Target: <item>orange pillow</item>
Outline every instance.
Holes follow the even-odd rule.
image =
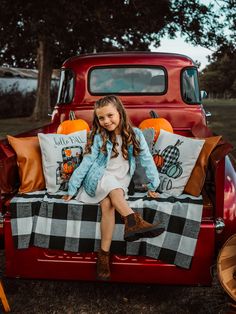
[[[194,196],[199,196],[201,193],[204,184],[208,162],[209,156],[220,140],[222,136],[213,136],[215,137],[211,137],[205,138],[205,142],[198,158],[192,172],[190,177],[184,189],[184,193],[190,194]]]
[[[20,184],[19,193],[25,193],[45,189],[45,182],[43,173],[42,166],[41,152],[38,139],[36,136],[32,137],[17,138],[8,135],[7,138],[10,144],[16,153],[17,157],[17,162],[19,170]]]

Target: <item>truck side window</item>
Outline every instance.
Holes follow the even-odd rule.
[[[96,67],[91,69],[89,73],[88,84],[88,90],[92,95],[107,94],[115,93],[118,94],[164,94],[167,90],[167,74],[164,68],[158,66],[154,67],[150,66],[126,66],[114,67],[108,66],[110,67]]]
[[[195,68],[185,68],[181,73],[181,87],[182,97],[185,102],[189,104],[200,103],[200,93],[199,89],[198,78],[197,69]]]
[[[59,87],[59,89],[57,101],[58,104],[63,103],[68,103],[72,101],[74,93],[74,76],[72,70],[68,69],[62,69],[61,72]]]

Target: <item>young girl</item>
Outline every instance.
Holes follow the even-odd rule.
[[[115,209],[123,216],[125,225],[124,238],[127,241],[134,241],[144,237],[155,237],[162,233],[165,229],[159,227],[159,223],[155,224],[151,224],[143,220],[139,214],[134,212],[129,206],[126,200],[127,191],[130,181],[135,169],[135,158],[139,156],[142,166],[146,169],[146,174],[150,182],[147,184],[149,197],[157,198],[156,190],[160,182],[158,173],[151,154],[141,130],[132,127],[122,103],[118,97],[112,95],[99,99],[95,104],[92,130],[86,148],[84,157],[81,164],[74,172],[69,182],[68,195],[63,196],[64,200],[68,201],[74,197],[79,201],[89,203],[100,203],[102,213],[101,224],[101,247],[98,253],[97,268],[97,279],[102,280],[110,280],[109,253],[113,232],[115,225]]]

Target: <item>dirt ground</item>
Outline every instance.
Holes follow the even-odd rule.
[[[68,281],[25,280],[21,279],[3,279],[6,293],[13,313],[29,313],[33,314],[38,313],[43,314],[48,313],[53,314],[57,313],[64,314],[109,314],[114,313],[147,314],[151,313],[160,314],[185,314],[194,313],[199,314],[216,313],[230,313],[229,299],[222,289],[218,282],[216,274],[215,273],[212,287],[163,286],[155,285],[126,284]]]
[[[3,278],[5,290],[12,312],[10,313],[43,313],[41,314],[49,313],[54,314],[58,313],[73,314],[79,313],[88,314],[124,313],[137,314],[155,313],[156,314],[174,313],[178,314],[199,313],[208,313],[217,314],[236,313],[229,306],[229,298],[220,285],[216,273],[216,265],[212,267],[213,278],[213,282],[211,287],[170,286],[125,284],[88,282],[66,281],[28,280]],[[236,104],[231,106],[206,106],[205,108],[212,112],[212,116],[210,126],[215,133],[221,134],[227,139],[236,147],[236,127],[235,123],[236,111]],[[37,126],[36,124],[31,122],[29,118],[20,119],[0,120],[0,138],[8,134],[14,135]],[[0,251],[0,262],[2,266],[1,271],[4,272],[4,251]],[[233,155],[236,156],[235,149]],[[42,125],[41,121],[38,125]]]

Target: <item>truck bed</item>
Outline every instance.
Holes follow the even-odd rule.
[[[190,269],[186,269],[173,264],[167,263],[161,260],[143,256],[135,256],[113,253],[112,257],[111,266],[113,271],[111,280],[115,282],[133,282],[146,283],[177,284],[196,285],[200,284],[205,285],[209,285],[212,279],[210,270],[214,259],[215,235],[215,225],[210,212],[212,212],[209,202],[204,201],[204,206],[203,210],[204,216],[202,220],[194,256],[192,260]],[[95,280],[95,268],[97,252],[92,252],[85,253],[77,252],[72,252],[55,249],[48,249],[31,246],[26,249],[16,249],[12,236],[10,214],[5,218],[5,230],[6,264],[6,276],[16,278],[62,279],[65,280]],[[116,251],[117,247],[112,250]]]
[[[185,269],[158,259],[142,256],[137,256],[118,254],[114,253],[112,256],[112,276],[111,280],[115,282],[126,282],[157,283],[164,284],[209,285],[211,282],[211,267],[214,262],[216,237],[215,228],[215,220],[217,216],[222,214],[222,201],[220,193],[216,194],[216,191],[220,191],[222,183],[219,179],[224,177],[224,170],[225,166],[224,153],[221,153],[220,157],[214,158],[210,161],[208,173],[202,194],[203,200],[203,208],[201,225],[194,255],[192,261],[190,269]],[[6,269],[5,273],[6,277],[19,278],[61,279],[66,280],[95,280],[95,268],[97,252],[71,252],[63,250],[42,248],[33,246],[25,249],[17,249],[14,244],[11,227],[11,214],[10,201],[17,191],[17,170],[16,157],[14,152],[5,140],[1,144],[0,156],[1,164],[5,167],[7,164],[7,172],[2,175],[2,196],[1,200],[4,217],[4,233],[6,264]],[[55,131],[56,125],[50,125],[45,128],[38,129],[24,135],[36,135],[39,131],[46,133]]]

